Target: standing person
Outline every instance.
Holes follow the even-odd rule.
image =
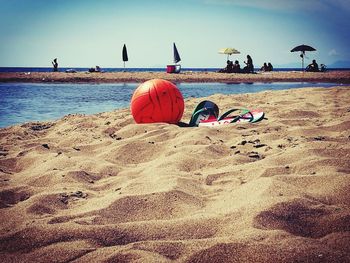
[[[52,63],[53,67],[53,71],[56,72],[58,71],[58,65],[57,58],[55,58]]]
[[[254,73],[254,68],[252,59],[250,55],[247,55],[247,62],[245,61],[243,62],[247,65],[244,68],[244,72],[247,73]]]

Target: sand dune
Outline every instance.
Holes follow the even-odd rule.
[[[0,129],[0,209],[1,214],[0,253],[3,262],[258,262],[350,262],[350,164],[350,87],[334,87],[290,90],[234,95],[214,95],[207,98],[217,103],[223,112],[235,106],[264,109],[267,118],[256,124],[234,124],[217,128],[196,127],[191,128],[165,124],[136,125],[128,109],[94,115],[69,115],[55,122],[31,123]],[[194,108],[202,99],[192,98],[185,101],[186,109],[182,121],[187,123]]]

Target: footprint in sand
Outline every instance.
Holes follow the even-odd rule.
[[[20,188],[16,188],[18,189],[12,189],[4,190],[0,192],[0,209],[3,208],[11,207],[18,203],[26,200],[30,198],[31,195],[29,191],[24,190]]]
[[[334,232],[341,232],[350,231],[350,227],[349,223],[350,217],[348,213],[343,209],[337,208],[333,206],[327,206],[321,203],[317,203],[306,199],[296,199],[291,201],[279,203],[260,213],[254,218],[254,227],[261,229],[268,229],[273,230],[278,229],[283,230],[297,236],[316,238],[323,237]]]

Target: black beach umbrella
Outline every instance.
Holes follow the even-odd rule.
[[[306,45],[302,44],[304,45],[300,45],[295,47],[290,51],[292,52],[296,52],[300,51],[301,52],[300,56],[302,59],[302,70],[304,70],[304,61],[305,51],[316,51],[316,49],[310,46]]]
[[[173,43],[174,58],[174,63],[179,63],[177,62],[181,61],[181,59],[177,49],[175,43]]]
[[[124,70],[125,68],[125,62],[128,61],[128,56],[127,51],[125,43],[122,50],[122,57],[124,64]]]

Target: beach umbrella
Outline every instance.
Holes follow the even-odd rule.
[[[219,53],[222,54],[227,54],[227,60],[228,60],[230,55],[235,54],[239,54],[241,53],[237,50],[233,48],[223,48],[219,50]]]
[[[124,44],[122,51],[122,57],[124,64],[124,71],[125,69],[125,62],[128,61],[128,57],[126,45]]]
[[[302,70],[304,70],[304,61],[305,51],[316,51],[316,49],[310,46],[306,45],[302,44],[304,45],[300,45],[295,47],[290,51],[293,52],[301,52],[300,55],[300,56],[302,59]]]
[[[175,43],[173,43],[174,60],[174,63],[179,63],[177,62],[181,61],[181,59],[177,49]]]

